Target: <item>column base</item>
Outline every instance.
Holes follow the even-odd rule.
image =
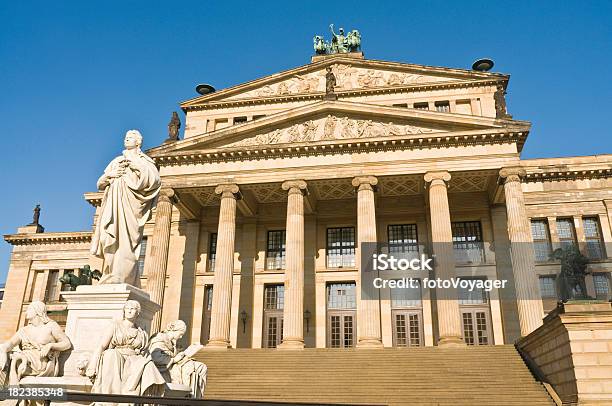
[[[362,338],[358,340],[356,347],[357,348],[363,348],[367,349],[372,348],[383,348],[383,344],[381,340],[376,338]]]
[[[283,340],[283,342],[277,346],[277,349],[286,350],[300,350],[304,349],[304,344],[303,340],[295,339],[286,339],[288,340]]]
[[[211,340],[213,341],[209,341],[207,345],[202,349],[206,350],[226,350],[231,348],[231,344],[227,341],[223,340]]]
[[[464,340],[460,337],[454,336],[450,336],[448,337],[443,337],[438,340],[438,346],[441,347],[456,347],[454,348],[463,347],[467,347],[467,345]]]

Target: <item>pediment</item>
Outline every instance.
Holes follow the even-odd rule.
[[[529,123],[510,120],[501,121],[490,118],[401,108],[351,102],[323,101],[268,116],[262,119],[196,136],[170,144],[165,144],[149,151],[154,155],[163,155],[174,152],[181,152],[228,149],[245,149],[273,145],[302,145],[339,142],[349,140],[422,137],[435,136],[439,134],[458,134],[477,133],[484,130],[502,130],[506,128],[528,131]]]
[[[212,94],[189,100],[181,104],[182,108],[187,108],[210,102],[229,101],[319,93],[323,93],[325,89],[325,77],[327,67],[331,67],[337,81],[336,92],[389,88],[423,84],[444,83],[490,79],[507,80],[507,76],[502,74],[447,68],[381,61],[352,59],[340,57],[327,59],[222,90]]]

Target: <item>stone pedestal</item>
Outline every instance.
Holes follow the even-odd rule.
[[[541,374],[543,380],[551,385],[565,405],[612,405],[612,302],[580,300],[567,302],[551,312],[545,318],[542,326],[517,342],[517,346],[521,352],[527,356]]]
[[[141,313],[138,321],[141,327],[149,332],[154,314],[160,309],[159,305],[151,300],[148,293],[136,287],[126,284],[108,284],[110,285],[80,286],[75,291],[62,292],[62,296],[67,303],[68,313],[65,332],[73,344],[73,350],[64,354],[65,359],[64,367],[60,374],[66,377],[78,377],[79,375],[76,365],[79,360],[92,352],[99,343],[101,333],[113,319],[121,318],[124,304],[129,300],[137,300],[141,306]]]

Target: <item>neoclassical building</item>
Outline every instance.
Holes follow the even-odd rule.
[[[507,114],[504,97],[510,76],[498,73],[369,60],[360,53],[315,56],[309,64],[181,102],[185,114],[184,139],[167,141],[147,152],[159,165],[163,187],[154,214],[146,226],[140,261],[142,287],[163,307],[152,328],[180,318],[189,324],[187,341],[219,347],[250,348],[275,347],[406,347],[445,344],[494,345],[511,343],[537,328],[556,301],[555,280],[561,265],[549,258],[553,248],[574,243],[590,258],[587,291],[593,298],[610,299],[612,262],[604,244],[612,242],[612,155],[524,160],[519,156],[530,131],[530,123]],[[0,342],[24,323],[24,309],[33,299],[46,301],[53,317],[61,323],[67,308],[61,297],[60,276],[88,264],[100,270],[102,264],[88,253],[92,231],[45,232],[39,224],[31,224],[4,238],[13,248],[0,317]],[[359,249],[361,242],[384,242],[392,252],[435,255],[452,246],[452,253],[436,263],[435,277],[508,280],[508,288],[487,291],[381,289],[379,300],[361,300]],[[100,192],[88,192],[84,198],[97,209],[102,201]],[[325,89],[329,67],[336,82],[333,92]],[[412,270],[408,275],[419,280],[424,275]]]

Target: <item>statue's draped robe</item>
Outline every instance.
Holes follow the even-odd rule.
[[[128,160],[140,170],[139,174],[127,167],[125,174],[119,178],[110,179],[110,184],[106,187],[95,232],[92,240],[91,253],[104,260],[103,279],[109,278],[107,283],[126,283],[140,287],[137,266],[144,225],[149,218],[154,201],[159,192],[161,183],[159,173],[152,159],[140,151],[133,154],[124,152],[122,156],[113,159],[105,169],[105,174],[118,168],[123,160]]]
[[[174,344],[165,333],[161,332],[151,338],[149,349],[152,358],[161,373],[168,382],[178,383],[191,387],[191,393],[193,398],[203,398],[207,377],[207,366],[204,364],[186,357],[176,363],[171,363],[171,359],[178,354],[175,342]]]
[[[11,366],[12,370],[10,376],[10,385],[17,385],[19,380],[17,374],[16,368],[18,368],[25,363],[25,368],[21,376],[27,376],[50,377],[58,376],[58,372],[59,365],[57,361],[59,352],[55,351],[50,351],[47,357],[42,357],[41,354],[42,345],[47,343],[38,343],[29,333],[31,326],[27,326],[18,330],[17,334],[20,340],[20,351],[13,353],[11,357],[13,360]],[[46,324],[38,328],[45,328]],[[55,323],[53,320],[47,323]]]
[[[114,332],[108,349],[104,350],[98,363],[95,380],[91,391],[95,393],[118,394],[144,396],[162,396],[165,386],[165,381],[147,351],[148,338],[146,332],[139,327],[127,327],[119,320],[113,323]]]

